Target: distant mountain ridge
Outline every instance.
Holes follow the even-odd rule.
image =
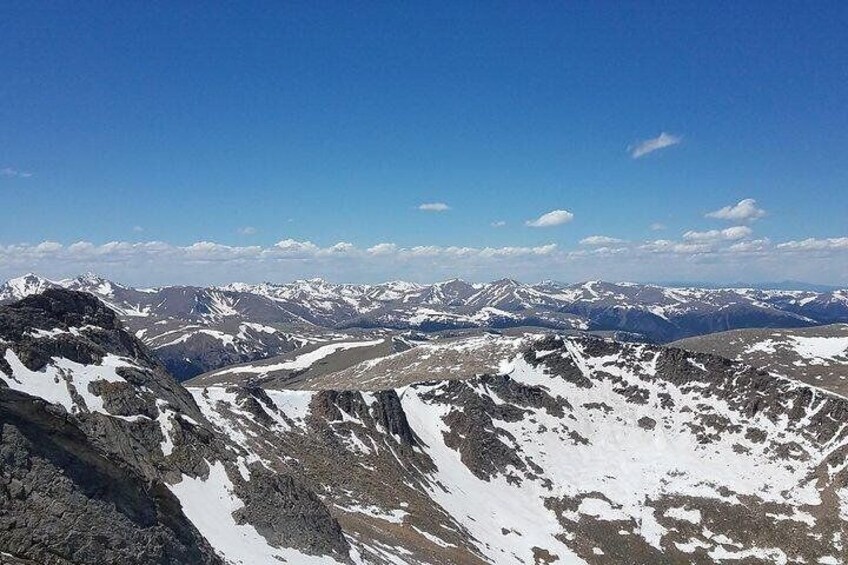
[[[828,292],[842,289],[837,285],[809,283],[803,281],[789,280],[773,281],[751,283],[747,283],[738,281],[730,284],[721,284],[702,281],[651,281],[646,284],[653,284],[659,286],[678,288],[689,288],[693,287],[718,289],[719,288],[750,288],[764,290],[784,290],[797,291]]]
[[[137,289],[90,274],[56,282],[30,273],[0,285],[0,305],[52,288],[64,288],[92,293],[113,309],[136,336],[143,340],[178,378],[187,378],[215,368],[284,353],[308,341],[336,332],[357,332],[378,329],[432,331],[530,326],[561,331],[600,331],[625,332],[640,340],[662,343],[691,336],[739,328],[778,327],[803,327],[848,321],[848,291],[766,290],[747,288],[674,288],[654,285],[592,281],[568,285],[549,281],[529,285],[507,278],[483,284],[454,279],[429,285],[398,281],[372,285],[330,283],[321,279],[298,280],[290,283],[232,284],[212,287],[170,286],[152,289]]]

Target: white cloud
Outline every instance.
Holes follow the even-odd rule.
[[[318,246],[310,241],[300,241],[292,239],[286,239],[278,242],[271,248],[265,251],[266,254],[284,257],[292,257],[292,258],[312,256],[320,250]]]
[[[624,240],[607,236],[601,235],[594,235],[581,239],[579,243],[586,246],[599,246],[604,245],[608,246],[621,244],[626,242]]]
[[[753,230],[746,226],[734,226],[722,230],[696,231],[688,231],[683,234],[683,239],[691,241],[699,241],[706,242],[726,240],[735,240],[742,239],[751,235]]]
[[[741,241],[733,244],[727,249],[731,252],[738,253],[753,253],[766,251],[770,246],[771,241],[767,238],[753,240]]]
[[[397,250],[397,246],[393,243],[384,242],[375,245],[371,247],[366,250],[368,254],[373,255],[386,255],[393,254]]]
[[[257,233],[257,229],[255,227],[249,226],[244,226],[237,229],[238,234],[246,236],[253,235]]]
[[[226,262],[237,260],[248,260],[257,258],[263,251],[261,247],[257,246],[243,247],[231,246],[205,241],[201,241],[186,247],[177,249],[177,253],[183,256],[190,261],[203,262],[219,261]]]
[[[45,241],[40,243],[34,247],[34,251],[39,254],[43,253],[46,254],[60,251],[64,248],[60,243],[52,241]]]
[[[663,223],[655,222],[650,225],[649,228],[652,231],[661,231],[666,229],[666,227]]]
[[[779,244],[777,248],[793,251],[810,251],[833,250],[848,250],[848,237],[840,237],[838,238],[831,238],[823,239],[809,238],[798,241],[790,241]]]
[[[585,238],[599,245],[584,244],[576,248],[561,248],[553,243],[535,246],[480,247],[425,245],[405,247],[388,241],[367,248],[343,241],[324,246],[305,240],[285,239],[271,246],[237,246],[202,240],[183,247],[160,241],[133,242],[115,241],[98,244],[82,240],[66,244],[56,241],[0,245],[0,279],[31,271],[59,279],[90,271],[135,285],[186,284],[221,284],[236,280],[281,281],[317,276],[344,282],[372,282],[397,278],[429,282],[457,276],[472,280],[494,280],[508,275],[530,281],[564,277],[573,280],[600,278],[610,280],[689,280],[746,281],[790,279],[827,283],[848,281],[848,237],[812,238],[781,242],[749,238],[750,227],[737,226],[721,230],[688,233],[680,240],[662,239],[611,244],[600,239]]]
[[[355,247],[352,243],[346,242],[338,242],[325,250],[327,255],[336,255],[347,254],[351,253],[355,251]]]
[[[132,230],[133,232],[140,233],[144,232],[144,228],[142,226],[136,225],[137,226],[133,226]]]
[[[497,220],[499,221],[494,221],[490,223],[491,227],[498,228],[506,226],[506,222],[502,220]]]
[[[5,167],[0,170],[0,177],[11,178],[28,178],[34,175],[30,172],[23,171],[10,167]]]
[[[706,214],[706,217],[711,218],[732,221],[753,221],[766,215],[765,210],[757,207],[755,199],[750,198],[746,198],[734,205],[730,205]]]
[[[681,142],[682,137],[662,132],[658,137],[641,141],[628,147],[631,157],[637,159],[661,149],[675,145]]]
[[[423,203],[418,206],[418,209],[422,211],[435,212],[440,212],[447,211],[451,209],[446,203],[440,202],[434,202],[432,203]]]
[[[539,228],[544,227],[549,227],[561,225],[569,222],[575,217],[572,213],[566,210],[554,210],[540,216],[540,217],[534,220],[528,220],[525,224],[530,227],[535,227]]]
[[[662,239],[643,243],[638,248],[638,250],[654,254],[685,255],[693,255],[713,252],[713,247],[706,243],[682,242]]]
[[[75,255],[81,255],[88,254],[92,252],[97,248],[91,242],[79,241],[68,246],[68,251]]]

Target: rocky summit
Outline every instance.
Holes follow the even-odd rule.
[[[794,377],[711,352],[616,340],[586,333],[519,331],[509,333],[357,336],[358,341],[304,343],[280,360],[246,364],[179,384],[141,338],[126,330],[122,316],[90,293],[52,287],[0,308],[0,454],[0,559],[13,563],[227,563],[231,564],[322,563],[373,564],[848,563],[848,399]]]

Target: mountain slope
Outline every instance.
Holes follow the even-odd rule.
[[[350,560],[350,547],[340,528],[318,497],[295,477],[283,474],[272,475],[249,459],[242,447],[210,425],[189,393],[174,381],[140,341],[125,331],[115,313],[89,294],[57,289],[51,289],[0,309],[0,458],[0,551],[5,558],[42,563],[253,563],[280,559],[328,563]]]
[[[848,400],[711,355],[582,337],[537,339],[529,336],[507,343],[506,338],[477,338],[439,345],[456,355],[423,346],[371,361],[320,380],[332,390],[274,390],[257,387],[189,387],[203,412],[216,425],[239,437],[243,446],[272,469],[296,470],[320,495],[351,539],[381,563],[702,563],[731,560],[753,563],[840,563],[848,559],[844,536],[848,507]],[[383,389],[390,375],[405,386]]]
[[[804,327],[848,320],[848,293],[842,289],[827,292],[732,289],[665,288],[660,286],[592,281],[568,286],[549,282],[529,286],[507,278],[483,285],[457,280],[425,285],[395,281],[377,285],[332,284],[318,279],[281,284],[235,284],[211,288],[179,286],[137,290],[90,274],[62,281],[50,281],[30,274],[0,285],[0,304],[49,288],[66,288],[92,293],[117,312],[128,329],[153,349],[171,373],[181,381],[218,368],[288,353],[306,344],[335,340],[373,329],[410,330],[433,332],[467,329],[534,327],[560,331],[621,332],[636,340],[663,343],[691,336],[737,328]]]
[[[735,359],[778,375],[789,376],[807,383],[848,397],[848,324],[837,324],[810,328],[778,329],[756,329],[736,330],[681,340],[672,344],[686,350],[718,354],[728,358]]]

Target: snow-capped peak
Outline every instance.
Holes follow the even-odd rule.
[[[33,273],[28,273],[19,277],[9,279],[4,285],[0,286],[0,300],[17,300],[33,294],[38,294],[50,288],[54,288],[61,285],[57,282],[47,279]]]

